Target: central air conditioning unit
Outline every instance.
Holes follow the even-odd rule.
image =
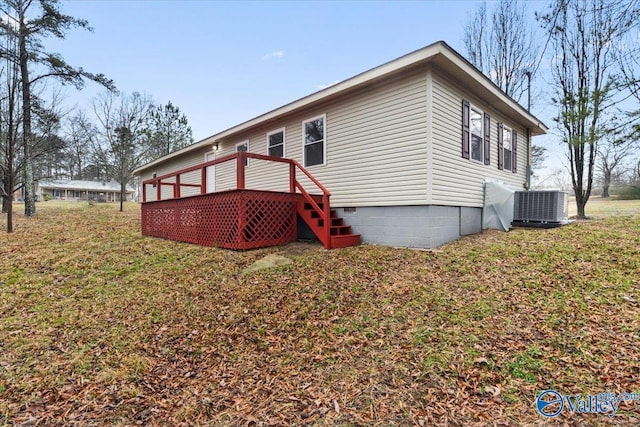
[[[513,225],[518,226],[541,227],[555,227],[568,223],[568,198],[566,193],[561,191],[516,191],[514,195],[514,212]]]

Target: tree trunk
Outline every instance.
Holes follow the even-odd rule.
[[[126,183],[121,182],[120,187],[120,212],[123,212],[123,206],[125,195],[125,193]],[[122,178],[121,176],[121,181],[123,181]]]
[[[12,233],[13,231],[13,197],[10,197],[9,200],[8,204],[7,219],[7,233]]]
[[[28,30],[24,21],[25,20],[24,11],[20,11],[19,53],[22,88],[23,132],[22,139],[24,162],[23,170],[24,192],[25,216],[34,216],[36,212],[33,169],[31,150],[32,129],[31,128],[31,99],[30,84],[28,64],[28,54],[26,46],[26,38]]]
[[[4,192],[4,196],[2,198],[2,213],[7,213],[7,222],[6,229],[7,233],[13,232],[13,199],[14,195],[13,158],[14,154],[13,147],[13,134],[11,130],[12,122],[10,119],[10,126],[7,135],[7,142],[8,146],[7,155],[7,163],[6,175],[2,183]]]
[[[583,190],[577,191],[574,188],[574,196],[575,194],[577,212],[576,219],[587,219],[587,216],[585,214],[585,208],[589,198],[588,192]]]
[[[582,198],[576,198],[577,214],[577,218],[580,219],[586,219],[585,211],[585,207],[586,203]]]
[[[7,224],[6,229],[7,233],[13,233],[13,177],[12,179],[13,170],[11,170],[11,174],[8,179],[9,187],[8,196],[3,202],[3,209],[6,200],[6,204]]]
[[[603,168],[603,192],[602,197],[605,198],[609,198],[609,190],[611,182],[612,173],[613,167],[610,168],[606,162],[602,162],[604,163]]]

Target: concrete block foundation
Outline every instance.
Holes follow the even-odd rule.
[[[352,226],[353,232],[361,235],[362,242],[395,246],[426,248],[434,248],[457,239],[462,236],[482,232],[482,208],[459,207],[430,205],[426,206],[359,207],[355,208],[336,208],[338,215],[344,219],[345,224]]]

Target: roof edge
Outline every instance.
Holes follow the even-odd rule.
[[[487,76],[483,73],[467,59],[454,49],[449,46],[445,41],[439,41],[440,44],[447,48],[447,53],[453,54],[456,60],[463,62],[462,63],[467,67],[472,69],[478,77],[480,75],[484,83],[484,86],[493,91],[496,91],[508,101],[508,105],[515,110],[518,110],[523,117],[528,118],[531,123],[541,128],[545,133],[549,130],[548,126],[529,111],[522,106],[519,102],[515,101],[512,97],[508,95],[496,84]]]
[[[441,40],[360,73],[345,80],[295,100],[203,139],[188,146],[153,161],[134,170],[134,175],[138,175],[142,172],[166,161],[214,143],[218,140],[243,131],[255,126],[336,95],[348,90],[365,84],[373,80],[430,59],[439,54],[444,56],[456,66],[466,71],[488,90],[493,92],[504,100],[507,105],[516,111],[531,124],[540,128],[545,134],[548,129],[546,125],[509,96],[485,75],[459,53],[448,45],[445,41]]]
[[[215,134],[167,155],[134,170],[135,175],[151,167],[170,159],[211,144],[217,140],[241,131],[263,122],[327,98],[352,88],[376,78],[426,59],[438,53],[437,47],[445,42],[439,41],[382,64],[335,84],[295,100]]]

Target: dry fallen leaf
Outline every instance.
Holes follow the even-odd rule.
[[[485,393],[487,393],[491,394],[495,397],[499,396],[501,392],[500,388],[498,386],[488,385],[484,388]]]
[[[552,385],[560,392],[618,390],[635,391],[639,323],[636,294],[640,220],[638,215],[591,221],[552,230],[514,230],[508,233],[490,231],[443,246],[437,254],[369,245],[325,252],[319,244],[299,244],[239,253],[140,236],[140,207],[132,204],[122,213],[105,204],[89,207],[44,205],[35,219],[15,215],[17,232],[0,237],[0,372],[0,420],[9,425],[137,425],[539,425],[542,419],[531,405],[537,391]],[[271,253],[280,253],[293,261],[289,266],[241,275],[242,269]],[[612,420],[619,423],[640,418],[640,405],[628,405]]]

